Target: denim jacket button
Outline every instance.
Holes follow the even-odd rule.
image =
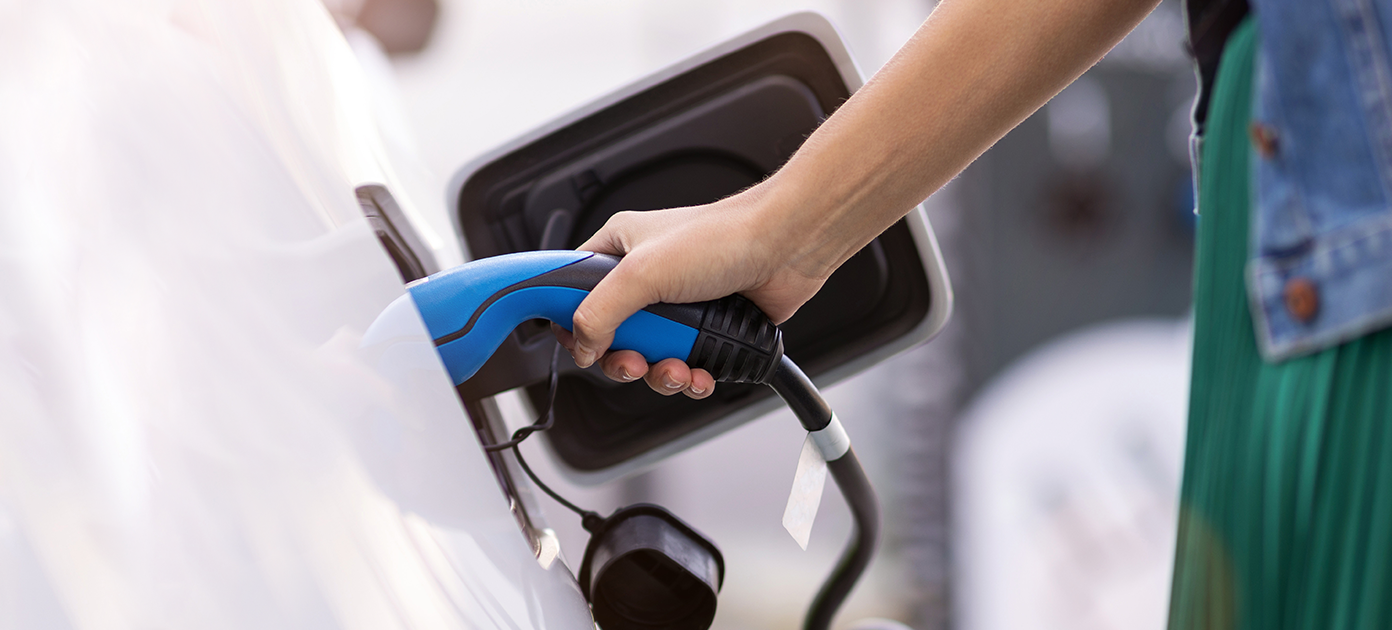
[[[1275,157],[1279,148],[1278,134],[1275,128],[1261,123],[1252,123],[1249,129],[1249,133],[1253,146],[1262,157],[1269,159]]]
[[[1294,318],[1302,323],[1308,323],[1317,315],[1320,307],[1318,290],[1316,286],[1311,280],[1304,278],[1292,278],[1286,282],[1283,293],[1284,302],[1288,311]]]

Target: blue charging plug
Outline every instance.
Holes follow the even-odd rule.
[[[618,264],[618,257],[579,251],[534,251],[480,259],[432,275],[407,285],[409,294],[418,309],[455,385],[475,375],[517,325],[532,319],[545,319],[571,330],[574,312],[590,290]],[[634,314],[617,329],[612,348],[638,351],[650,364],[674,357],[709,371],[717,381],[766,383],[782,356],[781,332],[753,303],[738,295],[718,300],[691,304],[654,304]]]

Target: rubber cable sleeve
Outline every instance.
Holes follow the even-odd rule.
[[[866,569],[876,549],[880,530],[880,517],[877,497],[852,445],[841,458],[827,462],[828,470],[851,510],[854,524],[851,539],[834,569],[814,599],[804,622],[804,630],[829,630],[834,616]],[[790,407],[807,431],[820,431],[830,424],[833,413],[812,382],[794,362],[785,355],[768,383]]]
[[[810,608],[804,623],[805,630],[827,630],[838,610],[870,562],[878,542],[880,524],[877,498],[853,448],[842,457],[828,463],[828,469],[849,506],[854,519],[853,535],[831,575],[819,591]]]
[[[782,355],[778,367],[769,379],[768,383],[785,402],[794,413],[805,429],[810,432],[822,430],[830,424],[833,413],[810,379],[787,355]]]

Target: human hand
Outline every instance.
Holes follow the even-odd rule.
[[[758,187],[712,204],[664,210],[618,213],[578,249],[622,256],[621,262],[595,287],[575,312],[572,333],[556,325],[552,329],[582,368],[598,361],[604,373],[613,380],[627,383],[644,377],[649,387],[663,395],[682,393],[697,399],[708,397],[714,388],[714,379],[704,369],[691,369],[680,359],[667,359],[650,367],[640,353],[626,350],[607,352],[616,328],[632,314],[653,302],[688,303],[720,298],[739,292],[759,306],[776,324],[786,320],[822,286],[830,272],[799,257],[805,234],[790,233],[768,198]]]

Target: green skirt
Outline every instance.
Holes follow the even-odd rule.
[[[1169,625],[1172,630],[1202,629],[1307,630],[1392,628],[1392,330],[1384,330],[1315,354],[1270,365],[1258,353],[1244,282],[1249,238],[1251,151],[1248,136],[1257,41],[1255,25],[1250,18],[1231,36],[1217,76],[1201,163],[1195,295],[1195,332],[1190,412]]]

